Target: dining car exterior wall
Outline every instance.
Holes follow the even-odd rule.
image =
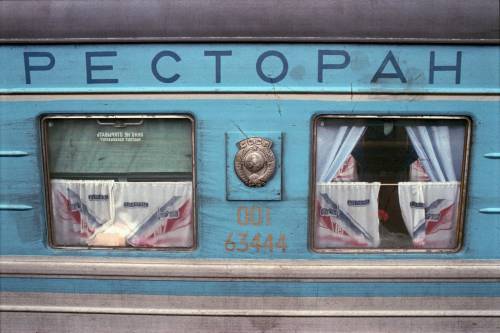
[[[0,6],[0,77],[0,327],[2,332],[37,331],[180,331],[187,330],[244,331],[329,330],[334,324],[346,331],[492,331],[500,326],[500,227],[500,56],[497,1],[457,2],[451,12],[448,1],[423,2],[420,6],[386,1],[354,28],[352,21],[361,22],[368,2],[335,1],[315,1],[306,7],[294,0],[286,5],[274,1],[210,7],[195,1],[184,5],[154,1],[128,1],[112,9],[106,2],[69,3],[52,1],[18,3],[7,1]],[[464,128],[457,225],[457,246],[446,249],[384,247],[318,251],[312,238],[315,209],[317,136],[315,126],[322,120],[349,122],[420,124],[435,121],[459,122]],[[194,243],[183,247],[136,248],[129,245],[58,244],[53,238],[54,223],[52,181],[60,175],[53,170],[55,150],[75,155],[88,148],[83,141],[59,142],[57,149],[49,149],[51,120],[107,127],[92,138],[107,145],[129,145],[129,151],[111,157],[123,161],[150,133],[125,128],[156,121],[167,124],[173,118],[186,120],[186,131],[170,126],[184,138],[167,149],[182,147],[183,172],[142,172],[160,159],[142,157],[142,167],[116,176],[114,182],[133,181],[188,182]],[[270,145],[274,168],[268,179],[255,188],[245,185],[234,159],[249,145]],[[107,179],[105,174],[61,172],[63,176]],[[87,25],[67,24],[68,16],[79,22],[86,15],[95,21]],[[199,20],[177,21],[181,12],[188,16],[199,9]],[[150,205],[144,200],[133,200],[131,210]],[[158,141],[141,149],[157,153]],[[93,159],[78,156],[73,159],[91,165]],[[39,10],[37,15],[27,14],[28,4]],[[370,201],[355,199],[352,205],[365,206]],[[220,24],[220,12],[228,13],[225,24]],[[170,16],[171,30],[161,19]],[[89,200],[109,198],[91,194]],[[160,162],[179,169],[179,163]],[[107,23],[114,15],[115,29]],[[59,21],[66,30],[49,23]],[[381,164],[397,163],[391,157]],[[259,136],[267,140],[246,141]]]

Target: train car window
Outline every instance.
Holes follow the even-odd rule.
[[[460,241],[463,199],[469,132],[469,122],[467,118],[430,119],[416,118],[409,119],[392,117],[350,118],[322,116],[315,119],[314,131],[315,157],[313,200],[312,247],[318,251],[357,249],[445,250],[449,251],[458,250]]]
[[[49,242],[56,247],[91,247],[178,249],[193,249],[195,242],[194,205],[193,120],[186,116],[115,116],[111,117],[101,116],[50,116],[42,119],[46,173],[48,187],[49,211]]]

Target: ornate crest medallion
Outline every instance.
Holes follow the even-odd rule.
[[[268,180],[272,177],[275,171],[275,165],[276,163],[275,156],[271,149],[272,141],[270,140],[259,137],[253,137],[243,140],[238,143],[239,150],[235,157],[234,164],[235,171],[240,180],[246,185],[250,187],[260,187],[265,185]]]

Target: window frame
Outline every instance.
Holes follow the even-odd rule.
[[[136,251],[191,252],[195,251],[198,247],[198,234],[197,203],[196,199],[197,187],[196,156],[197,156],[196,145],[196,122],[194,116],[190,114],[142,114],[138,113],[124,114],[100,114],[96,113],[88,114],[54,114],[48,113],[40,115],[39,120],[41,152],[41,158],[43,181],[45,221],[46,231],[46,245],[50,248],[54,249],[77,250],[85,250],[96,251],[101,250]],[[191,127],[191,147],[192,155],[191,159],[192,191],[191,197],[192,203],[192,222],[193,226],[192,237],[192,246],[188,247],[158,247],[104,246],[82,246],[78,245],[72,246],[55,244],[53,237],[52,205],[51,192],[51,179],[50,175],[48,137],[47,124],[49,120],[58,119],[103,119],[103,118],[112,120],[129,119],[178,119],[189,120]]]
[[[473,123],[470,117],[463,115],[450,116],[430,115],[417,116],[413,115],[354,115],[323,113],[313,115],[311,123],[311,143],[310,156],[311,160],[309,164],[311,167],[310,174],[308,226],[308,247],[310,251],[320,254],[359,253],[455,253],[460,251],[463,245],[465,214],[465,208],[467,204],[467,189],[471,148],[472,129]],[[316,201],[317,153],[317,128],[319,121],[325,119],[352,120],[366,119],[364,120],[413,120],[417,121],[428,120],[460,120],[465,121],[464,138],[464,148],[461,172],[461,177],[459,195],[459,206],[457,220],[457,246],[453,248],[355,248],[319,248],[315,246],[315,205]]]

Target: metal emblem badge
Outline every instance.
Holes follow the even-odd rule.
[[[265,185],[268,180],[272,177],[275,171],[276,161],[275,156],[271,149],[272,141],[270,140],[259,137],[252,137],[238,142],[239,151],[237,153],[235,157],[234,164],[235,171],[240,180],[246,185],[250,187],[261,187]]]

